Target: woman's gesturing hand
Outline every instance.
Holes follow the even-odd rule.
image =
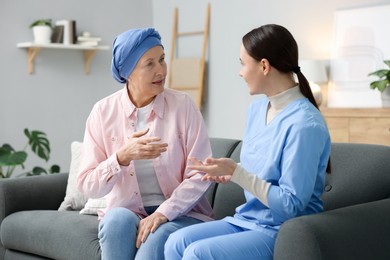
[[[164,215],[158,212],[154,212],[154,213],[140,221],[137,234],[136,246],[138,249],[141,245],[141,244],[145,242],[147,238],[150,233],[154,233],[160,225],[167,222],[168,220]]]
[[[149,159],[153,159],[159,157],[162,153],[166,151],[168,144],[166,143],[160,143],[161,139],[158,137],[147,137],[143,136],[150,130],[146,129],[141,131],[134,133],[131,138],[129,138],[125,145],[120,148],[117,152],[117,159],[120,165],[129,165],[132,160]]]

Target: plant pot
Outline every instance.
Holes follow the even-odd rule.
[[[390,85],[387,85],[387,86],[383,92],[381,94],[382,102],[382,106],[385,107],[390,107]]]
[[[51,41],[51,37],[52,31],[51,27],[43,25],[41,26],[35,26],[32,28],[33,32],[34,39],[34,43],[45,44],[49,44]]]

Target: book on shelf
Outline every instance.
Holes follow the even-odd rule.
[[[77,44],[85,46],[98,46],[98,45],[101,40],[101,38],[99,37],[93,36],[88,32],[83,32],[82,35],[78,36],[77,39]]]
[[[62,43],[65,44],[75,44],[77,40],[76,34],[77,36],[76,27],[76,21],[72,20],[60,20],[55,22],[55,26],[63,26],[63,39]]]
[[[53,33],[51,38],[51,42],[54,43],[63,43],[64,26],[60,25],[56,25],[53,30]]]
[[[90,36],[78,36],[77,39],[77,41],[82,42],[89,42],[91,41],[96,42],[100,42],[101,40],[101,38],[100,37]]]
[[[94,41],[77,41],[77,42],[76,44],[84,46],[98,46],[98,42]]]

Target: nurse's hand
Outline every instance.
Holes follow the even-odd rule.
[[[167,222],[168,220],[164,215],[158,212],[154,212],[154,213],[145,218],[140,221],[137,233],[136,248],[140,248],[141,244],[145,242],[147,238],[150,233],[154,233],[160,225]]]
[[[129,138],[125,145],[122,146],[117,152],[117,159],[119,164],[123,166],[129,165],[132,160],[149,159],[154,159],[158,157],[167,150],[168,143],[162,143],[160,137],[150,137],[144,136],[150,129],[146,129],[141,131],[134,133],[131,138]]]
[[[200,179],[203,181],[210,181],[218,183],[225,184],[229,182],[230,182],[231,176],[231,175],[216,176],[212,176],[205,174],[207,175],[205,175]]]
[[[189,158],[188,160],[193,164],[187,166],[188,169],[195,170],[206,173],[201,180],[209,180],[224,183],[230,181],[231,176],[237,167],[237,163],[231,159],[227,158],[221,158],[217,159],[211,158],[207,158],[203,163],[195,158]]]

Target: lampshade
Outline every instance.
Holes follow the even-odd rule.
[[[301,60],[299,61],[299,65],[303,74],[304,74],[308,81],[310,81],[316,83],[323,83],[328,81],[324,62],[321,60],[309,59],[305,59],[307,60]]]
[[[319,85],[318,84],[324,83],[328,81],[325,66],[322,60],[306,59],[308,60],[301,60],[299,61],[299,65],[301,68],[302,73],[304,74],[306,78],[309,82],[311,89],[317,104],[319,107],[322,103],[323,98],[321,89]]]

